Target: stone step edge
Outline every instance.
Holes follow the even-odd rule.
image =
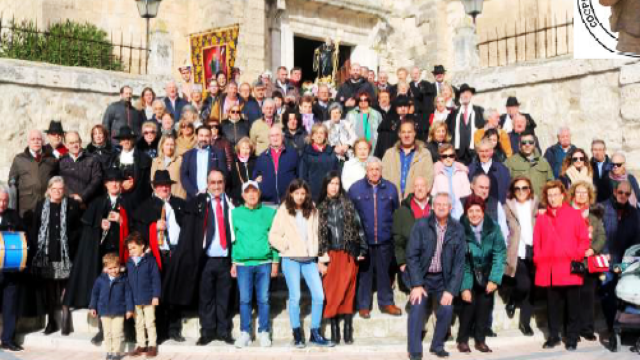
[[[196,346],[194,339],[181,343],[168,341],[159,346],[159,352],[164,353],[189,353],[193,354],[212,353],[236,353],[240,354],[253,353],[269,353],[273,354],[293,352],[297,353],[338,352],[342,353],[385,352],[406,352],[406,338],[398,337],[394,337],[381,341],[377,338],[369,338],[355,339],[354,345],[346,345],[342,344],[332,348],[322,348],[309,345],[304,349],[297,349],[292,346],[291,341],[285,340],[274,340],[272,348],[261,348],[256,341],[244,349],[238,349],[231,345],[224,344],[218,341],[205,346]],[[33,333],[24,336],[23,347],[28,348],[45,348],[49,350],[77,350],[95,353],[103,351],[103,347],[90,345],[90,335],[64,337],[59,334],[45,335],[41,333]],[[503,347],[511,347],[536,341],[541,344],[544,342],[544,334],[538,330],[533,337],[525,337],[518,331],[508,331],[495,338],[487,339],[487,343],[496,351]],[[456,341],[448,341],[445,346],[446,350],[455,351]],[[429,346],[431,339],[428,334],[423,341],[426,350]],[[134,349],[135,343],[125,343],[125,350],[130,351]]]

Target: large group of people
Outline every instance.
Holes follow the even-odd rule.
[[[157,98],[153,89],[145,88],[135,103],[131,86],[121,87],[120,100],[109,105],[100,124],[94,125],[85,147],[78,131],[64,131],[62,121],[52,121],[45,136],[35,128],[28,132],[26,149],[14,157],[6,187],[0,187],[0,231],[24,231],[29,243],[27,269],[20,273],[2,272],[3,316],[2,349],[21,351],[14,339],[16,318],[47,315],[45,334],[73,332],[70,310],[87,308],[101,320],[93,344],[104,342],[108,360],[122,357],[121,340],[135,332],[135,350],[128,355],[153,357],[164,340],[184,341],[180,322],[187,311],[197,311],[201,328],[197,346],[218,340],[242,349],[256,339],[261,347],[271,346],[269,282],[282,274],[288,289],[288,311],[294,346],[301,348],[307,341],[300,317],[301,277],[312,298],[308,343],[323,347],[354,343],[353,317],[371,318],[374,288],[380,313],[401,316],[403,309],[394,300],[394,288],[409,292],[407,335],[409,359],[421,359],[423,329],[428,306],[433,302],[437,319],[430,352],[441,358],[449,355],[444,347],[456,314],[458,319],[457,350],[471,353],[470,336],[477,352],[492,352],[486,340],[491,336],[495,293],[506,296],[506,314],[513,317],[519,307],[519,329],[526,337],[534,334],[531,323],[535,303],[546,294],[549,332],[544,349],[560,345],[562,324],[566,324],[566,349],[574,351],[580,338],[595,340],[596,295],[604,294],[600,302],[611,334],[616,308],[615,277],[608,273],[606,283],[598,275],[573,269],[592,255],[608,255],[612,264],[619,262],[626,248],[639,243],[638,182],[627,170],[623,152],[608,157],[605,142],[594,138],[590,153],[573,145],[569,127],[558,128],[558,142],[542,153],[531,115],[520,112],[517,98],[507,98],[505,114],[481,107],[474,99],[475,89],[467,84],[455,88],[446,81],[446,69],[440,65],[433,67],[434,83],[421,79],[421,68],[397,69],[398,84],[390,85],[386,72],[375,73],[352,62],[348,79],[336,89],[323,83],[310,92],[301,86],[301,68],[278,67],[275,80],[267,71],[253,83],[237,82],[239,74],[219,72],[205,86],[192,84],[190,67],[181,67],[182,81],[167,83],[164,98]],[[233,339],[231,315],[238,305],[241,335]],[[257,331],[252,331],[253,295],[257,300]],[[322,322],[326,322],[331,336],[323,336]]]

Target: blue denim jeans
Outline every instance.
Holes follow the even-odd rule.
[[[300,287],[301,273],[304,278],[307,285],[310,291],[312,299],[311,324],[311,329],[315,329],[320,328],[323,310],[324,296],[321,278],[315,261],[306,263],[297,262],[288,258],[282,258],[282,268],[288,289],[289,295],[288,303],[289,307],[289,316],[292,329],[300,328],[300,307],[299,305],[301,296]]]
[[[241,331],[251,333],[252,313],[252,300],[254,288],[255,287],[258,309],[258,332],[270,332],[269,321],[269,288],[271,269],[271,263],[254,266],[237,266],[237,280],[240,296],[240,327]]]

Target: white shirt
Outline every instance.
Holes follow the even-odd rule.
[[[111,204],[112,209],[116,203],[118,196],[115,196],[109,195],[110,202]]]
[[[168,200],[164,202],[165,216],[165,220],[167,228],[166,232],[168,235],[168,244],[166,240],[161,248],[165,250],[169,250],[169,244],[174,246],[178,244],[179,236],[181,230],[179,225],[176,220],[175,212],[171,206]]]
[[[122,151],[120,154],[120,163],[126,165],[130,165],[134,164],[134,149],[131,150],[127,152],[123,150]]]
[[[485,174],[488,174],[490,169],[492,165],[492,161],[491,159],[485,163],[481,163],[481,166]]]
[[[520,226],[520,238],[518,250],[518,257],[524,259],[525,259],[526,255],[526,245],[533,246],[533,235],[532,212],[531,206],[532,206],[531,200],[527,200],[526,202],[522,203],[516,201],[516,213]]]
[[[505,121],[503,125],[502,124],[502,128],[505,132],[509,133],[513,131],[513,123],[512,119],[509,114],[506,114]]]

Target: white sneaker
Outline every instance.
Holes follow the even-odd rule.
[[[241,332],[240,336],[237,339],[234,344],[235,348],[243,348],[247,346],[251,343],[251,337],[249,333],[245,332]]]
[[[260,342],[260,346],[263,347],[271,347],[272,343],[271,339],[270,338],[269,332],[260,332],[258,335],[258,337]]]

